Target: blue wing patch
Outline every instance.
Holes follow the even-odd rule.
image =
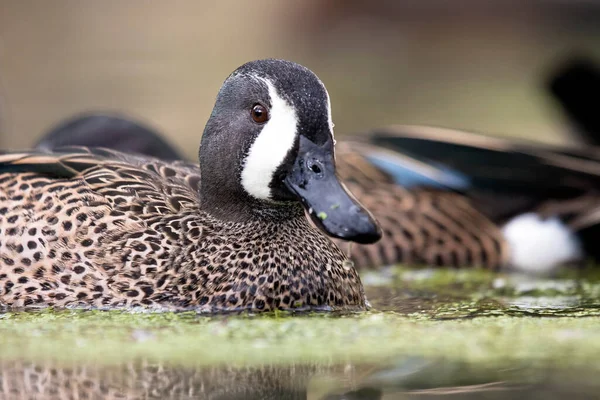
[[[461,190],[465,190],[471,187],[471,181],[469,177],[461,173],[451,169],[443,165],[427,164],[404,154],[393,155],[382,152],[374,152],[365,156],[372,164],[388,174],[394,179],[397,184],[407,188],[416,187],[430,187],[442,189]]]

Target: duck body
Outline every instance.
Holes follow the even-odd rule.
[[[432,127],[400,125],[371,131],[366,142],[347,142],[338,151],[358,158],[351,166],[339,164],[340,176],[351,183],[347,186],[354,192],[361,188],[390,186],[399,188],[410,195],[394,196],[395,189],[388,190],[375,201],[357,194],[358,198],[372,210],[380,222],[384,233],[384,240],[377,246],[390,252],[368,253],[371,259],[387,260],[400,257],[401,251],[424,242],[442,250],[424,252],[428,264],[462,266],[477,265],[495,269],[511,268],[527,272],[549,272],[561,265],[600,260],[597,243],[600,226],[600,150],[581,146],[561,147],[520,140],[505,139],[456,130]],[[387,211],[377,206],[376,202],[401,205],[399,198],[404,198],[404,207],[396,207],[396,211]],[[408,232],[411,222],[419,226]],[[394,247],[394,241],[408,244]]]
[[[333,146],[329,130],[314,132],[314,126],[304,126],[310,139],[290,128],[288,141],[277,159],[265,165],[250,159],[249,150],[269,132],[271,121],[277,121],[277,102],[282,100],[272,89],[279,84],[279,68],[297,73],[307,84],[319,84],[321,97],[313,106],[327,118],[326,92],[314,74],[297,64],[276,60],[267,60],[247,64],[239,69],[225,82],[203,136],[200,153],[201,166],[180,162],[170,163],[157,159],[102,149],[68,148],[45,151],[12,152],[0,156],[0,227],[3,237],[0,247],[0,303],[9,307],[68,306],[114,308],[140,306],[144,307],[206,311],[297,309],[366,309],[366,301],[359,277],[342,252],[322,233],[364,242],[379,239],[378,227],[368,212],[347,195],[337,180],[331,165]],[[321,197],[310,193],[315,186],[342,205],[329,219],[316,222],[317,229],[309,224],[304,209],[319,210]],[[262,111],[271,113],[271,119],[255,123],[252,108],[257,103],[264,104]],[[237,115],[233,105],[218,105],[221,100],[229,101],[233,92],[237,101],[247,102]],[[264,95],[245,99],[247,82],[264,91]],[[300,114],[305,111],[288,97],[289,109]],[[267,176],[252,177],[247,168],[262,169]],[[267,145],[278,148],[278,137],[266,136],[276,142]],[[309,167],[314,164],[321,166],[317,174]],[[226,155],[244,154],[241,158]]]
[[[439,169],[418,161],[400,152],[393,151],[385,147],[373,145],[367,137],[338,142],[337,151],[338,169],[340,177],[347,187],[376,217],[383,231],[383,239],[373,245],[352,244],[352,259],[359,268],[373,268],[400,263],[419,266],[423,265],[445,267],[481,267],[496,269],[506,265],[508,258],[508,249],[499,227],[467,196],[452,185],[462,186],[462,177],[443,168]]]
[[[192,308],[201,310],[297,308],[354,305],[358,308],[364,307],[362,288],[355,271],[343,266],[345,257],[329,240],[310,226],[300,205],[286,208],[266,221],[258,217],[245,222],[223,222],[202,211],[198,198],[199,169],[193,166],[177,167],[158,160],[137,164],[135,159],[122,155],[129,162],[115,161],[120,155],[106,159],[82,149],[81,154],[70,151],[64,160],[53,158],[51,162],[58,163],[77,158],[76,162],[97,163],[96,167],[71,178],[56,179],[34,173],[0,176],[2,223],[4,236],[0,266],[0,285],[3,289],[2,304],[13,307],[42,305],[54,306],[135,307]],[[298,232],[309,233],[298,247]]]

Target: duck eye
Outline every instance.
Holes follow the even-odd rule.
[[[266,108],[263,106],[259,104],[255,104],[252,108],[251,113],[253,120],[258,123],[262,123],[266,122],[269,118],[268,112]]]

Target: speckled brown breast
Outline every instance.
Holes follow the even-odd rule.
[[[183,163],[170,164],[109,152],[80,149],[61,155],[28,153],[0,155],[0,164],[6,171],[0,177],[0,304],[11,307],[61,306],[193,308],[202,311],[253,309],[324,308],[365,309],[365,300],[362,286],[355,269],[348,265],[342,252],[326,237],[309,225],[299,204],[283,211],[281,219],[275,223],[258,218],[244,223],[222,222],[202,212],[198,197],[199,168]]]

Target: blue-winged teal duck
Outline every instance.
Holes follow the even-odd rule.
[[[508,266],[522,270],[536,272],[548,271],[561,264],[576,263],[590,259],[600,262],[600,252],[596,244],[600,228],[600,149],[579,146],[559,147],[520,140],[495,138],[448,129],[414,126],[398,126],[372,132],[368,141],[379,149],[386,148],[387,154],[380,150],[362,152],[370,163],[375,165],[397,184],[418,196],[424,218],[430,228],[420,230],[430,232],[433,241],[449,247],[447,251],[439,253],[439,257],[451,257],[442,263],[471,264],[476,257],[480,257],[480,263],[492,267]],[[381,224],[386,237],[393,225],[369,202],[362,198],[369,205]],[[463,199],[452,205],[441,205],[458,195]],[[401,214],[403,226],[407,225],[408,214]],[[406,240],[414,236],[414,232],[400,235]],[[344,167],[340,165],[341,176],[345,178]],[[479,213],[476,219],[473,209]],[[486,223],[481,216],[493,224]]]
[[[482,266],[494,269],[508,267],[531,271],[547,270],[564,263],[583,260],[586,256],[600,261],[600,255],[594,243],[597,222],[593,217],[597,203],[594,193],[599,186],[600,158],[593,150],[573,150],[520,141],[488,137],[454,130],[424,127],[397,126],[372,132],[355,140],[338,141],[336,148],[337,171],[349,189],[375,215],[385,233],[383,239],[372,245],[353,245],[351,255],[357,267],[370,267],[400,262],[444,266]],[[95,119],[105,120],[116,117],[103,115],[89,115],[77,119],[92,138],[102,134],[95,129]],[[73,139],[67,129],[59,134],[77,144],[88,144],[83,135]],[[129,151],[128,143],[117,141],[103,144]],[[138,135],[137,140],[144,142],[144,135]],[[163,146],[170,147],[165,140]]]
[[[169,163],[157,159],[102,149],[68,148],[62,150],[9,152],[0,156],[0,303],[6,306],[61,306],[193,308],[202,311],[288,309],[292,308],[365,309],[367,305],[359,276],[342,251],[306,220],[304,209],[319,229],[330,236],[363,243],[376,242],[382,234],[372,216],[349,195],[337,179],[334,162],[334,144],[329,97],[323,84],[311,71],[295,63],[278,60],[261,60],[242,65],[224,81],[202,137],[199,156],[200,166],[183,162]]]

